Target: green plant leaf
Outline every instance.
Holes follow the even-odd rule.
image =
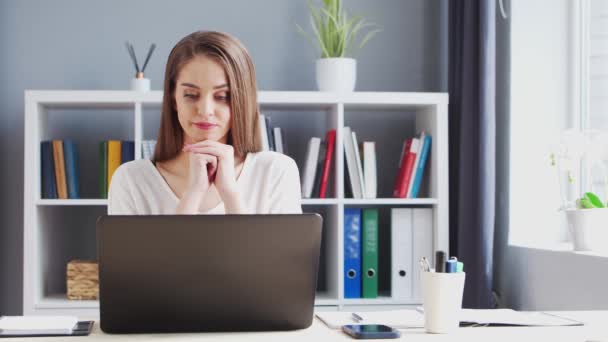
[[[383,31],[380,29],[377,29],[370,31],[365,35],[363,40],[362,41],[359,46],[360,49],[363,48],[366,43],[377,33]]]
[[[584,196],[584,198],[588,200],[594,208],[604,208],[604,206],[602,202],[599,198],[598,196],[591,192],[586,192]]]
[[[578,200],[577,201],[577,208],[582,209],[591,209],[596,207],[586,198],[584,197]]]

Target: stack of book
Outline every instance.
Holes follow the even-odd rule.
[[[265,151],[275,151],[280,153],[287,154],[287,146],[284,131],[280,127],[276,127],[272,126],[271,118],[263,114],[260,114],[259,119],[260,124],[259,126],[260,132],[262,139],[262,149]]]
[[[100,160],[100,180],[99,178],[100,194],[101,198],[106,198],[113,174],[118,167],[122,164],[129,161],[134,160],[134,141],[129,141],[110,140],[106,141],[99,142]]]
[[[404,141],[400,159],[398,171],[393,190],[393,197],[400,198],[417,198],[420,188],[424,171],[425,165],[429,155],[432,141],[431,136],[423,132],[417,137],[413,137],[409,138]]]
[[[79,163],[77,145],[71,140],[54,140],[50,141],[41,141],[41,163],[42,199],[75,199],[80,198],[80,180]]]
[[[324,142],[318,137],[312,137],[309,141],[307,149],[305,162],[301,181],[302,198],[325,198],[329,195],[327,189],[331,171],[331,167],[333,163],[333,157],[335,149],[336,131],[333,129],[327,132]]]
[[[345,174],[345,189],[348,191],[346,195],[355,198],[377,198],[377,186],[376,153],[375,142],[371,141],[365,141],[359,146],[356,134],[350,127],[344,127],[344,148],[347,170]]]

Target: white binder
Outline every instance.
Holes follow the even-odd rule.
[[[422,299],[420,274],[419,261],[423,256],[427,258],[431,266],[434,267],[434,256],[432,243],[433,231],[433,223],[432,208],[414,208],[413,211],[412,229],[413,235],[413,274],[412,281],[413,285],[412,290],[412,299],[416,302],[422,303]]]
[[[412,296],[412,253],[413,233],[412,229],[413,215],[413,209],[409,208],[391,208],[391,248],[392,252],[391,267],[391,284],[392,298],[403,300],[410,300]]]

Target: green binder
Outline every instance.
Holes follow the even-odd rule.
[[[362,234],[362,298],[377,298],[378,294],[378,209],[369,209],[363,209],[362,218],[363,221]]]

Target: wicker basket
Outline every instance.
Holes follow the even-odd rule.
[[[99,295],[99,285],[98,265],[95,260],[70,260],[67,265],[67,298],[71,300],[97,300]]]

